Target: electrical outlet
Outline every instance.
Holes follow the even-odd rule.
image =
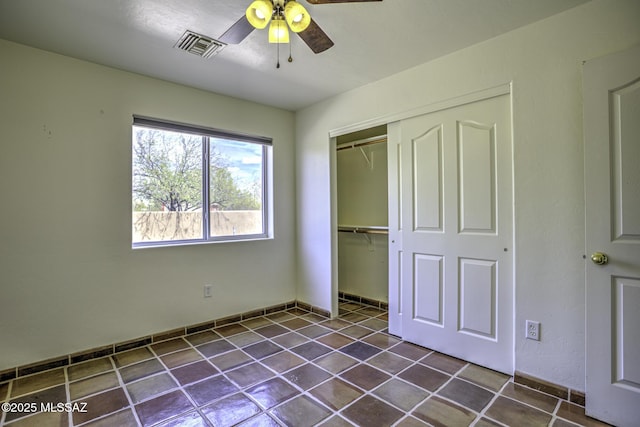
[[[212,286],[214,286],[210,284],[206,284],[205,286],[204,284],[204,297],[207,298],[212,297]]]
[[[526,338],[529,339],[533,340],[540,341],[540,322],[528,320],[526,320]]]

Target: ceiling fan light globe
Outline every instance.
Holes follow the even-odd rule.
[[[266,27],[269,23],[271,19],[273,12],[273,5],[270,0],[254,0],[249,6],[246,10],[246,17],[249,22],[254,28],[258,29],[262,29]]]
[[[276,18],[271,21],[269,29],[269,43],[289,43],[289,33],[287,25],[285,21],[281,18]]]
[[[284,13],[285,19],[287,23],[292,31],[297,33],[305,30],[309,26],[311,19],[310,15],[307,11],[301,4],[293,0],[288,2],[285,6]]]

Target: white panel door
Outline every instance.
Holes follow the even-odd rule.
[[[586,254],[586,410],[588,415],[618,426],[638,426],[640,422],[640,45],[634,49],[586,62],[583,71],[585,148]],[[606,262],[598,253],[607,255]]]
[[[508,374],[513,374],[513,239],[512,176],[510,95],[506,94],[405,120],[399,123],[401,189],[402,243],[401,281],[402,335],[404,339]]]

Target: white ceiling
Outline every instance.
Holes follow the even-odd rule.
[[[293,63],[288,63],[289,45],[280,45],[280,68],[276,69],[276,45],[268,44],[266,30],[255,30],[241,44],[228,46],[213,58],[205,59],[173,47],[186,29],[216,38],[241,17],[251,0],[0,0],[0,38],[125,70],[294,111],[339,93],[364,85],[579,5],[588,0],[384,0],[380,2],[316,5],[299,0],[336,45],[317,56],[296,36],[292,34]]]

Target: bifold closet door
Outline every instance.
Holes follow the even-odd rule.
[[[510,95],[502,95],[404,120],[395,129],[399,143],[398,167],[400,180],[398,188],[401,249],[389,254],[400,253],[399,272],[401,284],[398,300],[402,307],[401,332],[404,339],[505,373],[513,374],[513,220],[512,197],[512,148]]]

